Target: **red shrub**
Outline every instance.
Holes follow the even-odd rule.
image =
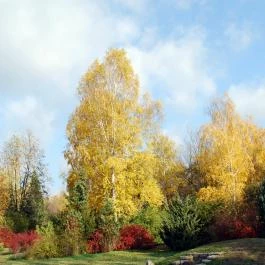
[[[256,232],[252,227],[245,223],[239,220],[236,220],[234,223],[235,230],[234,235],[237,238],[254,237],[258,236],[256,234]]]
[[[214,231],[216,235],[218,240],[224,240],[240,238],[246,238],[257,237],[257,234],[255,229],[250,225],[243,221],[238,219],[234,219],[233,217],[226,216],[222,218],[221,217],[217,220],[214,226]]]
[[[96,253],[103,252],[103,235],[102,231],[98,230],[96,230],[90,237],[87,244],[87,249],[88,253]]]
[[[10,241],[11,242],[13,239],[14,235],[15,234],[8,229],[6,228],[1,228],[0,231],[0,242],[4,244],[5,247],[8,247]]]
[[[154,245],[154,240],[151,234],[143,227],[139,225],[128,225],[121,229],[120,233],[120,237],[118,243],[116,247],[116,250],[137,249],[145,249],[152,248]]]
[[[38,237],[37,233],[35,231],[31,231],[22,233],[14,233],[11,231],[5,228],[1,228],[3,229],[0,229],[0,240],[4,245],[5,247],[9,248],[15,253],[25,251],[31,246],[32,246],[34,242]]]

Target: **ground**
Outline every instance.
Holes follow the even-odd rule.
[[[27,264],[36,265],[49,265],[47,264],[72,265],[90,264],[97,265],[144,265],[147,259],[151,259],[156,265],[167,265],[171,262],[178,259],[179,256],[185,253],[196,252],[217,252],[221,251],[224,252],[224,256],[218,260],[212,262],[211,265],[265,265],[265,239],[242,239],[238,240],[225,241],[211,244],[196,248],[195,249],[183,252],[173,252],[159,249],[148,251],[120,251],[100,254],[88,255],[84,255],[73,257],[45,260],[41,261],[27,260],[10,260],[10,254],[0,255],[0,264],[15,265],[23,265]]]

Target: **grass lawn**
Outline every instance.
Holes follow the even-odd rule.
[[[23,265],[27,264],[42,265],[55,264],[64,265],[77,265],[81,264],[106,265],[144,265],[147,259],[151,259],[156,265],[168,265],[172,261],[177,260],[179,256],[185,253],[196,252],[217,252],[221,251],[224,252],[224,256],[218,260],[211,262],[210,265],[219,265],[223,264],[228,265],[265,265],[265,239],[243,239],[237,240],[225,241],[211,244],[196,248],[195,249],[183,252],[174,252],[162,250],[140,251],[120,251],[100,254],[84,255],[73,257],[62,258],[38,261],[34,260],[10,260],[11,255],[0,255],[0,264],[6,264]]]
[[[201,253],[216,252],[224,252],[224,256],[212,262],[209,264],[214,265],[265,265],[265,239],[255,238],[250,239],[244,239],[224,241],[210,244],[204,246],[198,247],[194,249],[180,253],[176,253],[175,255],[168,257],[161,261],[157,262],[157,265],[168,265],[172,261],[177,260],[178,257],[184,253],[201,252]]]
[[[53,264],[68,265],[90,264],[97,265],[127,265],[144,265],[147,259],[151,259],[154,262],[158,262],[166,258],[166,257],[173,256],[176,252],[154,250],[156,251],[151,250],[149,251],[116,251],[107,253],[93,254],[89,254],[72,257],[61,258],[45,260],[35,261],[37,260],[22,260],[24,259],[16,260],[9,260],[10,255],[0,255],[0,264],[5,264],[12,265],[10,264],[19,265],[29,264],[40,265],[49,265]]]

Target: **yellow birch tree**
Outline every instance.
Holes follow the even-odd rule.
[[[210,123],[203,126],[200,132],[200,138],[198,158],[200,169],[205,177],[206,187],[201,188],[198,195],[201,199],[208,200],[223,200],[225,203],[232,204],[233,208],[236,208],[237,203],[242,201],[243,191],[247,183],[253,183],[261,180],[264,169],[265,156],[264,158],[265,143],[264,130],[259,128],[249,119],[242,119],[236,111],[233,103],[229,97],[225,96],[224,98],[214,101],[209,111],[211,119]]]
[[[80,103],[68,122],[67,133],[69,144],[64,156],[71,167],[71,171],[68,177],[68,189],[72,187],[81,174],[85,174],[88,184],[90,208],[100,209],[105,199],[112,199],[116,214],[129,216],[135,213],[140,205],[147,201],[151,204],[161,204],[162,196],[158,184],[150,170],[153,161],[149,154],[143,153],[146,140],[155,127],[155,121],[161,111],[159,103],[152,101],[149,97],[139,98],[139,82],[128,59],[124,50],[113,49],[108,51],[102,63],[95,61],[81,80],[78,90],[80,98]]]

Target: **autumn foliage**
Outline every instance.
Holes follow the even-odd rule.
[[[11,249],[13,253],[16,253],[25,251],[30,247],[32,246],[34,242],[38,239],[38,235],[35,231],[31,231],[22,233],[14,233],[8,229],[7,228],[4,228],[0,229],[0,240],[4,245],[6,247]]]
[[[264,236],[265,218],[265,130],[254,123],[252,119],[241,117],[231,99],[226,95],[213,101],[209,108],[209,119],[191,139],[182,153],[174,141],[163,132],[161,126],[163,116],[160,102],[154,100],[147,94],[143,95],[138,78],[124,49],[109,49],[102,61],[96,60],[82,77],[78,86],[79,103],[68,121],[66,130],[67,142],[64,156],[69,166],[67,176],[67,193],[47,198],[45,184],[48,177],[43,153],[36,138],[30,132],[24,136],[15,135],[5,143],[0,151],[0,225],[10,227],[0,229],[0,242],[15,253],[27,251],[34,258],[45,258],[76,255],[86,252],[95,253],[115,250],[144,249],[152,248],[157,243],[163,242],[170,248],[177,251],[187,249],[216,240],[224,240],[248,237]]]
[[[257,237],[257,233],[255,229],[251,225],[246,223],[238,218],[231,217],[227,216],[221,218],[215,223],[214,227],[215,233],[217,237],[218,240],[225,240],[243,238],[250,238]]]
[[[101,230],[96,230],[96,231],[92,233],[92,234],[89,238],[87,245],[87,252],[90,253],[98,253],[103,252],[104,248],[103,247],[103,238],[104,236]]]
[[[132,225],[128,225],[123,227],[120,231],[118,239],[116,243],[115,249],[118,250],[141,249],[148,249],[153,247],[155,243],[154,244],[154,239],[152,235],[145,228],[140,225],[136,225],[134,224]],[[105,252],[104,243],[104,235],[102,231],[100,230],[96,230],[89,238],[87,245],[87,251],[90,253],[94,253]]]
[[[118,243],[116,247],[117,250],[138,249],[145,249],[152,248],[154,245],[154,239],[152,235],[143,227],[139,225],[129,225],[124,227],[123,227],[120,232],[120,237]]]

